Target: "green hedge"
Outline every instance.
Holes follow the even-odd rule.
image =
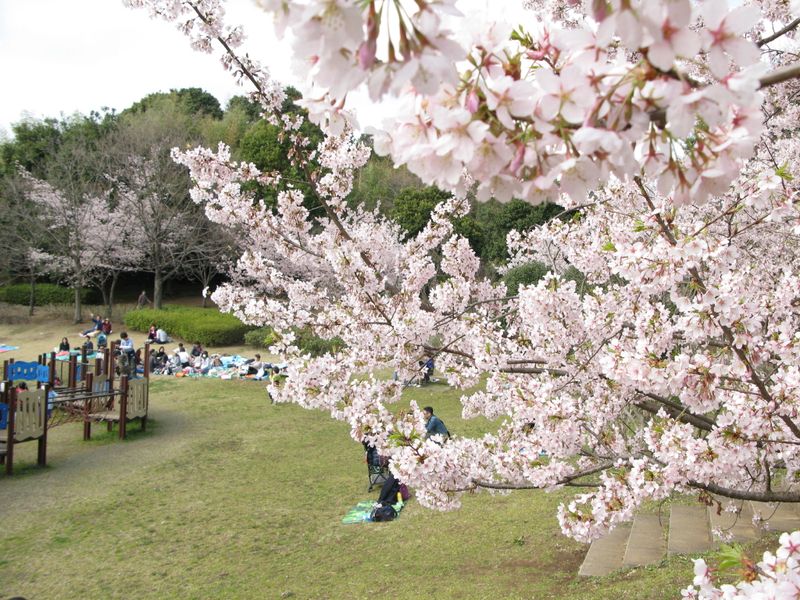
[[[535,285],[549,272],[549,268],[543,263],[536,261],[521,265],[511,269],[504,275],[503,280],[507,287],[509,295],[517,295],[519,290],[519,285]]]
[[[149,309],[138,309],[127,312],[124,319],[127,328],[133,330],[147,332],[151,323],[155,323],[166,331],[170,337],[178,337],[190,342],[200,341],[204,345],[214,346],[238,344],[243,342],[246,333],[254,328],[243,323],[231,314],[221,313],[212,308],[206,308],[174,306],[168,306],[161,310]]]
[[[74,302],[74,289],[54,284],[44,283],[36,283],[34,297],[36,307],[51,304],[70,304]],[[15,304],[28,305],[30,296],[30,285],[26,283],[7,285],[0,288],[0,301]],[[81,293],[81,302],[88,304],[95,304],[99,302],[98,293],[96,289],[82,288]]]
[[[244,344],[258,348],[268,348],[276,342],[276,337],[274,331],[269,327],[261,327],[247,332],[244,337]]]
[[[334,353],[340,350],[345,344],[340,338],[324,339],[315,335],[307,328],[294,329],[294,332],[297,336],[296,345],[303,351],[315,356],[319,356],[329,352]],[[258,348],[268,348],[277,342],[277,336],[271,327],[262,327],[248,332],[245,336],[245,343]]]

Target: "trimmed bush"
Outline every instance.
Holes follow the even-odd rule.
[[[313,356],[320,356],[326,353],[335,353],[341,349],[344,345],[344,341],[337,337],[329,339],[320,338],[315,335],[308,329],[299,329],[295,331],[297,338],[296,344],[302,351],[307,352]]]
[[[262,327],[247,332],[244,337],[244,344],[258,348],[268,348],[276,342],[276,337],[271,327]]]
[[[74,302],[74,290],[68,287],[47,283],[36,283],[34,297],[36,307],[51,304],[70,304]],[[14,284],[0,287],[0,301],[14,304],[29,305],[30,285],[26,284]],[[87,304],[95,304],[99,302],[97,290],[84,287],[81,291],[81,302]]]
[[[149,309],[140,309],[129,311],[124,318],[125,325],[129,329],[137,331],[147,332],[151,323],[155,323],[166,331],[172,337],[178,337],[190,342],[200,341],[204,345],[214,346],[239,344],[243,342],[245,334],[254,327],[245,324],[232,315],[209,308],[205,309],[196,307],[168,306],[161,310]]]
[[[502,279],[507,286],[509,295],[517,295],[520,285],[535,285],[549,272],[549,268],[543,263],[536,261],[518,266],[508,271]]]
[[[297,337],[295,344],[304,352],[306,352],[314,356],[319,356],[328,352],[335,353],[345,345],[340,338],[324,339],[314,335],[309,329],[304,328],[293,330]],[[277,336],[271,327],[263,327],[261,328],[252,330],[245,335],[245,343],[254,347],[267,349],[277,342]]]

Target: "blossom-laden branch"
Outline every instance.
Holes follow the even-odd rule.
[[[292,143],[292,157],[310,183],[325,214],[311,215],[297,189],[282,187],[274,211],[245,190],[247,181],[276,186],[280,178],[231,160],[228,148],[175,153],[197,183],[192,195],[215,221],[241,229],[247,250],[214,300],[248,322],[274,325],[279,335],[275,349],[288,357],[290,376],[274,398],[321,410],[349,424],[353,439],[369,441],[390,457],[394,473],[416,489],[421,504],[438,509],[457,508],[461,492],[483,484],[507,488],[546,488],[578,484],[576,473],[591,474],[592,488],[559,508],[560,527],[569,535],[587,542],[630,518],[643,502],[698,488],[775,499],[776,477],[792,478],[800,469],[795,423],[800,415],[800,219],[796,165],[800,163],[800,145],[786,133],[796,127],[798,109],[780,97],[780,86],[797,86],[795,68],[761,56],[750,30],[759,19],[756,7],[713,2],[595,2],[589,15],[573,3],[544,3],[557,20],[524,13],[516,24],[472,18],[473,35],[458,37],[463,28],[450,0],[423,2],[262,2],[283,26],[292,27],[314,83],[303,104],[332,134],[316,149],[297,133],[299,120],[273,113]],[[345,116],[345,95],[364,81],[374,97],[397,93],[405,102],[388,134],[376,134],[375,147],[429,182],[458,193],[435,208],[428,224],[416,237],[405,241],[398,226],[377,213],[349,206],[345,199],[369,152],[353,136]],[[568,212],[541,227],[509,235],[510,266],[545,259],[551,272],[510,296],[504,284],[485,279],[479,259],[451,222],[468,211],[467,191],[484,197],[557,200]],[[482,437],[427,440],[419,406],[398,410],[404,380],[414,378],[426,350],[449,385],[462,389],[462,415],[500,423]],[[177,20],[201,46],[233,37],[221,23],[218,1],[138,0]],[[292,327],[307,327],[322,338],[340,337],[345,347],[336,354],[308,357],[296,347]],[[386,31],[386,8],[401,5],[403,23]],[[226,41],[227,63],[247,72],[251,66],[230,57],[238,46]],[[396,370],[398,382],[376,378],[380,369]],[[770,105],[767,123],[760,107],[765,97]]]

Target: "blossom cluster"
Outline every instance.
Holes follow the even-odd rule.
[[[780,546],[774,554],[768,551],[764,553],[762,561],[749,567],[745,580],[735,584],[718,584],[711,570],[703,559],[695,559],[694,564],[694,583],[682,591],[681,597],[688,600],[736,600],[752,598],[768,598],[776,600],[794,600],[800,593],[800,530],[792,533],[785,533],[780,536]]]
[[[558,3],[559,21],[533,16],[512,28],[490,19],[473,20],[471,28],[454,27],[451,1],[415,2],[395,26],[386,25],[386,2],[260,2],[296,35],[315,87],[305,101],[312,117],[326,120],[329,136],[315,149],[298,134],[299,120],[273,116],[293,142],[291,158],[304,171],[321,211],[311,214],[297,189],[281,188],[274,210],[252,195],[246,183],[275,184],[280,178],[233,160],[227,147],[174,153],[195,180],[194,196],[212,220],[241,229],[247,249],[213,299],[247,322],[274,326],[291,375],[273,397],[323,411],[349,424],[354,440],[371,442],[390,458],[393,473],[416,489],[421,504],[438,509],[456,508],[464,491],[581,486],[584,492],[559,508],[560,527],[570,536],[587,542],[630,517],[643,502],[679,491],[800,501],[800,495],[772,489],[776,478],[794,479],[800,470],[800,221],[796,165],[800,164],[800,146],[792,135],[792,70],[768,77],[776,87],[762,104],[771,56],[782,69],[787,56],[758,50],[754,32],[765,32],[756,8],[717,2],[597,2],[585,11],[576,3]],[[395,93],[406,102],[390,129],[375,136],[375,149],[454,194],[435,208],[425,229],[409,240],[383,215],[347,204],[354,173],[369,157],[344,115],[346,93],[365,81],[374,97]],[[547,261],[551,273],[511,297],[503,283],[487,280],[468,241],[454,231],[453,220],[466,214],[473,191],[478,197],[556,199],[566,211],[539,229],[509,235],[510,265]],[[449,385],[462,389],[463,416],[498,421],[495,430],[476,438],[426,439],[420,407],[398,408],[403,382],[415,380],[425,355],[432,355]],[[341,337],[344,349],[319,357],[304,355],[296,346],[292,327],[307,327],[322,338]],[[217,2],[148,0],[179,21],[192,11],[220,15]],[[228,31],[215,19],[198,17],[221,42]],[[397,372],[397,382],[375,377],[380,369]],[[468,41],[449,32],[470,30]],[[255,86],[275,84],[253,77]],[[790,28],[783,42],[793,48]],[[207,31],[197,23],[185,31]]]

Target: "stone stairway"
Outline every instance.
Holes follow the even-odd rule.
[[[772,531],[792,531],[800,529],[800,506],[747,502],[742,502],[739,514],[724,512],[718,515],[715,506],[707,508],[699,505],[673,505],[668,520],[653,514],[637,514],[632,523],[622,524],[605,536],[592,543],[579,570],[580,576],[601,576],[609,574],[617,569],[656,564],[668,555],[703,553],[716,547],[720,543],[713,540],[712,530],[716,529],[727,532],[733,542],[745,542],[757,539],[762,532],[753,525],[753,514],[758,513]]]

